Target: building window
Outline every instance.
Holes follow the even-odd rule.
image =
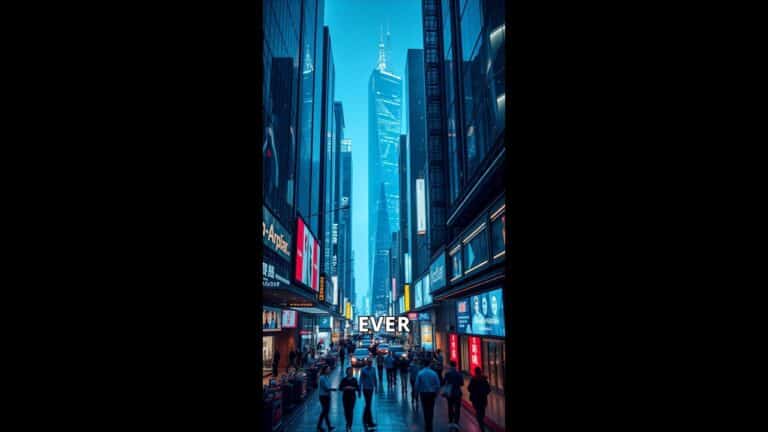
[[[505,254],[506,235],[505,228],[505,213],[501,212],[492,222],[491,234],[492,238],[492,254],[494,260],[503,258]]]
[[[483,223],[462,240],[463,246],[463,259],[464,275],[468,274],[482,267],[488,263],[488,234],[487,225]]]

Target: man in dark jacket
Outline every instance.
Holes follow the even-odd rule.
[[[447,396],[448,405],[449,425],[458,426],[461,408],[461,399],[462,395],[461,388],[464,384],[463,375],[456,368],[456,362],[451,359],[449,370],[445,376],[445,385],[450,386],[450,392]]]
[[[481,368],[477,367],[475,369],[475,374],[471,379],[468,388],[470,396],[470,400],[475,410],[477,421],[481,431],[485,431],[484,418],[488,395],[491,391],[490,386],[486,378],[482,374]]]

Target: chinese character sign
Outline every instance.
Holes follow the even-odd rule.
[[[452,332],[449,336],[449,360],[454,361],[458,363],[458,335]]]
[[[481,342],[479,337],[474,336],[470,336],[469,339],[470,368],[470,373],[474,376],[476,367],[482,367],[482,355]]]

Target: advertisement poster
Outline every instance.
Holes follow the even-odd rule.
[[[464,333],[469,334],[493,336],[497,336],[501,337],[505,336],[505,327],[503,303],[502,289],[497,289],[486,293],[481,294],[469,297],[470,307],[470,323],[464,327]],[[459,332],[462,332],[462,326],[458,325]],[[459,314],[457,309],[457,322],[459,319]]]
[[[432,326],[430,323],[421,323],[420,327],[421,333],[422,350],[426,351],[433,351],[434,349],[433,343]]]
[[[321,329],[330,329],[331,325],[330,316],[323,316],[318,318],[318,327]]]
[[[469,299],[462,299],[456,301],[457,309],[456,321],[457,325],[457,331],[462,334],[468,334],[467,328],[470,323],[471,318],[470,313]]]
[[[316,292],[319,291],[319,244],[301,218],[298,218],[296,235],[297,239],[296,247],[295,280],[309,287]]]
[[[289,310],[282,310],[282,328],[297,328],[297,311]]]
[[[279,309],[264,306],[262,311],[263,317],[263,331],[277,331],[281,330],[281,310]]]

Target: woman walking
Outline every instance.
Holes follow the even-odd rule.
[[[353,376],[353,371],[352,367],[347,367],[346,372],[346,377],[340,382],[339,387],[343,392],[343,403],[346,422],[346,432],[350,432],[352,428],[354,407],[356,398],[360,396],[361,392],[358,382]]]
[[[324,418],[329,431],[329,432],[336,428],[331,426],[329,418],[330,404],[330,392],[338,389],[331,388],[329,376],[330,371],[330,367],[326,365],[323,367],[319,381],[319,399],[321,404],[322,410],[321,414],[318,420],[317,427],[318,431],[323,431],[322,426],[322,422]]]
[[[475,374],[471,379],[468,388],[470,396],[470,400],[475,410],[478,424],[481,431],[485,431],[484,420],[487,403],[487,399],[490,392],[490,386],[485,376],[483,376],[481,368],[477,367],[475,369]]]

